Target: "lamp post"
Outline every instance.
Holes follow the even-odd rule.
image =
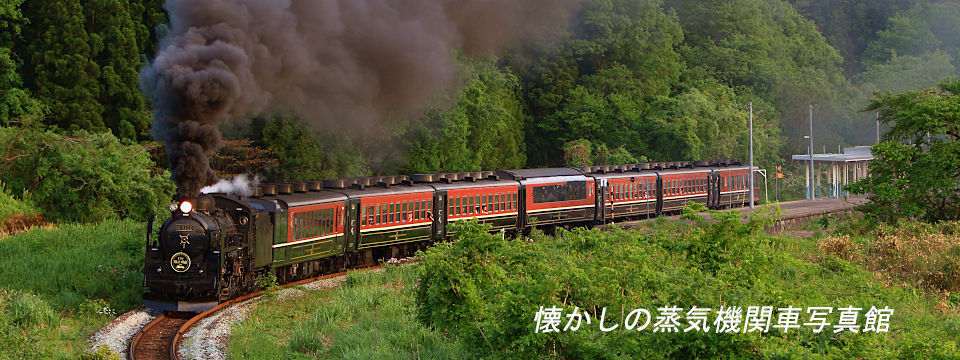
[[[813,200],[814,191],[814,177],[813,154],[813,106],[811,103],[809,106],[809,178],[809,183],[808,200]]]
[[[754,165],[753,140],[753,110],[752,101],[749,104],[749,173],[748,179],[749,193],[749,208],[754,209],[754,177],[753,173]]]

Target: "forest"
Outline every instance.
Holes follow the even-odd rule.
[[[880,94],[928,88],[956,75],[960,60],[960,4],[925,0],[825,1],[736,0],[720,2],[679,0],[594,0],[577,2],[568,22],[553,24],[556,35],[548,44],[514,43],[499,56],[456,53],[458,83],[417,116],[385,123],[371,133],[349,134],[308,124],[294,112],[273,111],[222,125],[226,142],[210,162],[220,177],[253,172],[264,181],[289,181],[350,176],[572,165],[746,157],[748,103],[754,104],[756,155],[761,168],[776,166],[793,153],[804,153],[809,104],[814,106],[816,151],[836,149],[838,145],[872,145],[875,140],[875,112],[867,110],[869,99]],[[34,1],[12,0],[0,5],[0,136],[0,179],[15,198],[29,198],[51,219],[88,220],[133,216],[141,219],[151,206],[162,209],[172,191],[165,152],[152,133],[153,103],[141,90],[141,72],[157,54],[159,43],[169,28],[168,14],[161,0]],[[119,194],[100,200],[103,210],[87,215],[67,204],[125,190],[151,194],[147,206],[135,209]],[[62,185],[78,191],[68,199],[58,196]],[[48,159],[42,167],[25,159]],[[138,160],[123,161],[122,153]]]

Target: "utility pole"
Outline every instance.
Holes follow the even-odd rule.
[[[749,194],[749,206],[752,210],[754,207],[754,177],[753,172],[754,164],[753,141],[753,110],[752,101],[749,104],[749,174],[748,178]]]
[[[879,112],[876,112],[876,142],[879,143],[880,141],[880,129],[879,116]]]
[[[809,191],[808,200],[813,200],[814,192],[814,177],[813,154],[813,145],[814,141],[813,134],[813,106],[811,103],[809,106],[809,177],[810,175],[809,184]]]

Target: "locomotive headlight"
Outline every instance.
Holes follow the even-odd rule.
[[[170,211],[176,211],[178,209],[178,205],[175,203],[171,203],[169,207]]]
[[[181,212],[185,214],[190,213],[193,209],[193,204],[188,201],[184,201],[180,204],[179,208]]]

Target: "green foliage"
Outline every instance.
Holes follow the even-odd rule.
[[[957,70],[952,63],[953,57],[949,54],[938,50],[915,56],[907,55],[891,57],[887,62],[870,66],[859,78],[865,91],[874,92],[878,91],[891,92],[902,92],[920,89],[932,86],[945,79],[958,74]]]
[[[609,165],[630,164],[647,161],[645,157],[638,158],[621,146],[615,149],[611,150],[602,144],[594,148],[591,144],[589,140],[583,139],[566,142],[563,146],[564,160],[564,165],[574,167],[593,165]]]
[[[863,56],[864,62],[869,65],[879,64],[902,55],[916,56],[940,50],[953,57],[957,56],[960,51],[960,4],[953,2],[936,2],[918,1],[917,5],[904,12],[896,14],[890,17],[888,26],[884,30],[877,32],[877,39],[870,43]],[[960,59],[952,58],[954,66],[960,66]]]
[[[257,288],[271,292],[275,291],[278,287],[278,280],[276,276],[273,272],[266,272],[256,278],[255,283],[256,288]]]
[[[0,158],[4,159],[0,164],[0,179],[16,194],[21,194],[37,206],[48,220],[89,222],[113,218],[125,218],[144,219],[153,214],[165,213],[165,209],[172,197],[173,186],[166,171],[152,175],[153,164],[143,146],[124,144],[110,134],[91,134],[81,131],[68,136],[27,127],[15,128],[0,128]]]
[[[301,120],[289,114],[277,114],[258,118],[254,120],[250,130],[251,136],[259,147],[268,151],[271,155],[262,157],[265,164],[271,158],[278,159],[279,164],[264,174],[266,181],[283,182],[313,180],[328,178],[360,176],[369,174],[369,160],[364,158],[351,138],[332,134],[318,136]],[[257,169],[258,165],[251,168]]]
[[[148,128],[152,120],[152,115],[147,106],[147,101],[138,89],[139,68],[143,66],[142,56],[137,43],[137,22],[131,15],[131,1],[119,0],[97,0],[84,2],[83,10],[87,19],[91,19],[86,27],[88,32],[94,60],[100,68],[98,82],[102,88],[97,100],[103,107],[103,123],[117,138],[126,139],[145,140],[149,137]]]
[[[417,271],[409,266],[389,266],[380,271],[352,272],[337,288],[312,291],[300,289],[306,293],[296,297],[284,297],[280,300],[264,301],[253,307],[247,319],[234,328],[228,350],[230,359],[322,358],[347,359],[395,358],[405,359],[472,358],[473,351],[460,341],[446,337],[442,333],[417,322],[415,316],[414,289],[417,285]]]
[[[140,306],[145,227],[143,223],[128,221],[106,221],[95,225],[64,225],[59,227],[36,229],[0,238],[0,359],[25,359],[74,358],[89,346],[87,340],[92,334],[110,322],[118,314]]]
[[[49,326],[58,326],[58,316],[50,306],[42,299],[34,295],[28,294],[14,294],[7,305],[7,309],[10,319],[16,325],[22,328],[28,329],[32,329]]]
[[[97,100],[102,94],[102,84],[98,81],[102,68],[92,59],[98,49],[90,44],[91,39],[84,25],[83,6],[80,0],[68,0],[53,2],[25,2],[24,15],[31,20],[29,30],[23,33],[29,36],[23,40],[30,56],[24,68],[25,78],[32,81],[28,85],[49,110],[46,122],[64,129],[100,131],[106,130],[103,118],[104,106]]]
[[[14,198],[2,182],[0,182],[0,225],[8,218],[14,215],[20,214],[26,216],[33,216],[36,210],[28,201],[24,201]],[[0,226],[0,232],[2,230],[2,226]]]
[[[63,225],[58,228],[35,229],[9,236],[0,239],[0,253],[4,257],[0,263],[0,287],[10,290],[14,289],[28,291],[49,300],[57,310],[82,309],[87,299],[103,299],[111,308],[123,312],[140,304],[145,226],[141,223],[129,221],[107,221],[96,225]]]
[[[417,291],[418,317],[425,323],[467,343],[483,357],[500,358],[811,358],[914,358],[918,349],[927,356],[946,358],[958,356],[956,322],[947,315],[933,314],[935,302],[918,297],[913,289],[888,288],[865,271],[844,260],[829,255],[810,262],[809,251],[816,251],[816,241],[769,237],[760,230],[774,219],[769,212],[743,223],[735,213],[713,213],[714,221],[688,228],[684,225],[660,222],[631,231],[614,230],[607,232],[592,230],[560,231],[555,238],[533,233],[532,239],[503,239],[474,224],[459,225],[456,240],[427,250],[418,266],[421,278]],[[716,308],[750,303],[777,306],[889,306],[897,310],[896,330],[888,334],[835,334],[829,331],[818,334],[803,330],[785,335],[775,331],[757,337],[749,334],[685,333],[671,334],[617,330],[600,333],[598,323],[602,306],[607,308],[605,324],[623,320],[624,312],[637,308],[650,310],[669,305],[687,309],[693,306]],[[593,315],[593,322],[574,332],[535,334],[533,316],[539,307],[560,306],[569,314],[576,307]]]
[[[121,360],[120,355],[112,351],[111,351],[109,347],[105,345],[102,345],[89,352],[82,353],[78,356],[78,360]]]
[[[413,173],[464,171],[474,171],[490,169],[521,168],[526,162],[523,129],[525,117],[518,95],[518,79],[507,69],[497,68],[493,62],[488,60],[473,60],[460,56],[461,73],[467,83],[451,109],[434,108],[428,111],[424,121],[410,125],[406,135],[408,149],[405,170]]]
[[[921,2],[917,0],[789,0],[797,8],[799,12],[816,23],[820,31],[837,50],[844,59],[845,67],[849,74],[855,74],[863,70],[861,56],[873,40],[877,39],[878,33],[888,28],[891,17]]]
[[[19,61],[13,50],[13,42],[20,34],[25,21],[19,9],[24,0],[11,0],[0,4],[0,126],[7,126],[13,123],[30,124],[37,123],[44,110],[39,101],[33,98],[27,90],[23,88],[22,76],[19,72]]]
[[[892,222],[902,218],[915,218],[930,222],[949,220],[960,220],[960,138],[960,82],[944,82],[937,88],[904,93],[879,95],[867,110],[878,110],[882,121],[892,127],[884,136],[884,141],[873,146],[872,151],[876,159],[872,162],[869,177],[849,186],[851,192],[869,195],[870,202],[862,206],[862,210],[870,216],[881,221]]]

